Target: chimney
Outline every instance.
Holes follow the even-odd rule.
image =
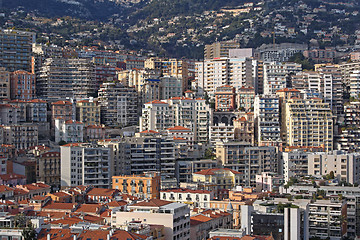
[[[49,234],[47,234],[47,240],[51,240],[51,235]]]
[[[73,240],[77,240],[77,237],[75,233],[73,236]]]

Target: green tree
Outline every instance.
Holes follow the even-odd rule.
[[[24,240],[36,240],[37,238],[37,234],[32,224],[30,222],[26,228],[25,227],[22,233],[22,236]]]

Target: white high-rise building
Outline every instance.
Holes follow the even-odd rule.
[[[204,99],[194,99],[183,97],[175,97],[170,99],[161,101],[157,100],[144,104],[144,107],[142,111],[142,116],[140,120],[140,131],[151,130],[162,132],[166,131],[168,128],[178,126],[184,127],[189,129],[194,133],[195,141],[202,142],[207,142],[209,139],[209,128],[211,125],[211,111],[210,106],[206,103]]]
[[[287,87],[287,83],[289,76],[290,73],[294,73],[298,72],[302,70],[301,64],[293,63],[268,62],[263,64],[265,65],[263,67],[264,71],[264,94],[275,94],[277,90],[283,89]]]
[[[105,188],[109,188],[111,184],[111,180],[113,173],[113,151],[112,147],[108,147],[95,144],[83,143],[70,143],[65,145],[61,146],[61,186],[65,187],[83,185],[91,185],[95,187]]]

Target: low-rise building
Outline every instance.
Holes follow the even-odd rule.
[[[214,194],[212,191],[204,190],[196,190],[186,189],[178,188],[180,189],[175,189],[161,190],[160,195],[160,199],[163,200],[171,201],[176,202],[187,204],[191,207],[194,208],[204,208],[206,209],[210,207],[210,201],[214,199]]]
[[[190,239],[190,210],[186,204],[179,203],[175,203],[158,199],[152,199],[145,201],[136,203],[128,207],[128,212],[113,212],[112,217],[112,226],[122,229],[126,227],[129,222],[133,221],[137,221],[146,222],[147,224],[151,224],[164,225],[165,229],[164,235],[166,239]]]
[[[58,189],[60,189],[60,152],[51,151],[40,154],[36,159],[37,163],[36,176],[36,180],[39,182],[43,182],[53,187],[53,190]]]

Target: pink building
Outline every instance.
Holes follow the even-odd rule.
[[[215,96],[215,110],[218,111],[231,111],[235,110],[235,95],[236,97],[235,88],[233,87],[228,85],[224,85],[224,86],[219,87],[216,89]]]
[[[27,100],[34,99],[36,95],[35,88],[35,74],[30,73],[26,71],[21,70],[17,70],[19,71],[12,72],[10,76],[10,98],[13,99],[18,99]]]

